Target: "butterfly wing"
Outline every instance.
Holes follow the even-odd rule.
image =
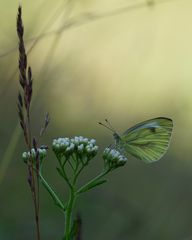
[[[160,159],[164,155],[168,148],[170,140],[173,127],[173,121],[168,118],[161,117],[149,120],[140,123],[134,126],[129,129],[122,135],[120,140],[116,143],[117,148],[121,150],[125,153],[129,153],[135,157],[147,163],[156,161]]]

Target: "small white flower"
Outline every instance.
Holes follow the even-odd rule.
[[[96,152],[98,151],[98,146],[94,146],[92,150]]]
[[[79,142],[79,137],[75,136],[74,139],[76,142]]]
[[[88,142],[89,141],[88,138],[84,138],[83,140],[84,142]]]
[[[91,151],[91,149],[89,145],[86,146],[86,150],[89,154]]]
[[[95,139],[91,139],[90,142],[91,144],[95,145],[96,144],[96,140]]]
[[[71,151],[70,147],[67,147],[65,151],[67,152],[65,153],[69,153]]]
[[[83,141],[84,138],[81,136],[79,136],[79,140],[80,142]]]
[[[84,146],[83,144],[82,144],[78,146],[78,150],[81,154],[83,152]]]
[[[89,147],[92,151],[93,148],[93,145],[91,144],[86,145],[89,146]]]
[[[24,159],[28,158],[28,153],[27,152],[23,152],[22,157]]]
[[[74,143],[71,143],[69,147],[71,149],[69,150],[73,150],[75,146]]]

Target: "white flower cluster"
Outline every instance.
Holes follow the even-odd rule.
[[[36,152],[34,148],[33,149],[32,147],[31,152],[30,151],[26,152],[23,152],[22,157],[25,162],[29,160],[28,159],[30,158],[31,155],[32,159],[35,159],[36,157]],[[42,148],[38,148],[37,151],[40,158],[41,159],[42,159],[46,156],[47,152],[47,150],[43,148],[42,150]]]
[[[83,156],[84,155],[88,156],[92,158],[97,154],[98,150],[98,146],[96,146],[96,140],[94,139],[90,139],[79,136],[80,137],[75,136],[74,138],[62,138],[54,139],[53,142],[52,146],[55,153],[57,154],[58,153],[67,156],[69,156],[74,153],[79,156]]]
[[[116,168],[117,167],[122,166],[126,163],[128,159],[117,150],[116,149],[106,148],[103,153],[103,158],[108,167],[112,168]]]

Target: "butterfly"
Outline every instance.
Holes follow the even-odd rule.
[[[135,157],[147,163],[153,162],[161,159],[166,152],[169,146],[170,141],[173,128],[173,121],[169,118],[163,117],[160,117],[148,120],[143,122],[139,123],[125,131],[121,136],[116,132],[107,119],[105,119],[106,125],[100,122],[99,124],[107,128],[113,132],[113,136],[116,144],[115,148],[125,155],[130,154]]]

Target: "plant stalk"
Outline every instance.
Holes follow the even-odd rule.
[[[109,171],[110,170],[105,170],[102,172],[94,178],[89,181],[89,182],[84,185],[79,189],[78,190],[76,193],[78,195],[79,194],[90,185],[98,180],[99,180],[106,175]]]
[[[70,196],[66,211],[65,218],[65,234],[63,240],[72,240],[71,238],[72,222],[72,214],[74,205],[76,200],[76,196],[75,193],[74,188],[70,188]]]

